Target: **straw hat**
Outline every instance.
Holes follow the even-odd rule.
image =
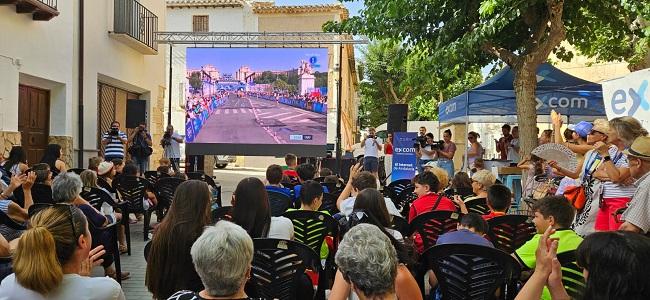
[[[650,160],[650,137],[641,136],[635,139],[632,145],[627,149],[622,151],[627,155],[640,158],[644,160]]]

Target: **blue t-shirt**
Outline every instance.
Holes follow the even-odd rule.
[[[482,236],[467,229],[463,229],[455,231],[446,233],[440,236],[437,240],[436,245],[447,244],[469,244],[489,247],[494,248],[492,243]]]
[[[291,190],[287,188],[282,187],[272,186],[268,185],[267,187],[266,185],[266,190],[269,191],[281,193],[285,195],[290,198],[292,198],[291,194]]]

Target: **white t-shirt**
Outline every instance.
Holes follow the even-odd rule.
[[[626,186],[615,183],[611,181],[602,181],[603,191],[602,198],[632,198],[637,189],[635,185]],[[627,155],[618,150],[617,146],[611,146],[609,149],[609,153],[610,157],[616,168],[629,168],[629,163]]]
[[[268,238],[272,238],[290,240],[294,240],[294,227],[292,222],[288,218],[280,216],[281,217],[271,217],[271,222],[268,235]]]
[[[437,152],[435,152],[431,155],[427,155],[424,151],[421,151],[421,160],[432,160],[437,158]],[[422,149],[429,151],[431,151],[431,145],[427,145]]]
[[[86,277],[75,274],[67,274],[63,275],[63,280],[58,288],[51,293],[46,297],[32,290],[23,287],[16,281],[15,274],[11,274],[4,279],[0,285],[0,300],[22,300],[26,299],[35,300],[67,300],[71,299],[80,300],[124,300],[125,296],[119,284],[114,280],[108,277]]]
[[[381,138],[377,137],[378,138],[374,139],[369,138],[365,140],[364,152],[364,156],[367,157],[379,157],[379,151],[374,143],[376,140],[377,144],[382,145],[382,141]]]
[[[515,148],[519,148],[519,139],[512,139],[509,146],[508,147],[507,159],[514,163],[518,163],[520,160],[520,156],[519,154]]]
[[[352,212],[354,207],[356,197],[352,196],[342,201],[341,206],[340,212],[344,214],[347,218]],[[402,217],[399,210],[398,210],[393,202],[390,198],[384,198],[385,202],[388,212],[390,215]]]

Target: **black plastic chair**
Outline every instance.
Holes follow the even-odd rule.
[[[223,206],[225,207],[220,207],[212,210],[211,212],[212,220],[212,224],[214,224],[221,220],[225,220],[230,221],[232,220],[231,210],[232,212],[232,206]]]
[[[294,226],[294,240],[295,240],[306,245],[316,252],[320,253],[321,246],[326,236],[331,236],[335,238],[335,245],[339,230],[337,221],[330,215],[317,211],[294,210],[292,211],[285,212],[283,216],[291,220]]]
[[[53,199],[51,187],[45,184],[35,183],[31,189],[32,198],[34,203],[41,203],[54,204],[55,202]],[[24,198],[24,193],[22,188],[19,188],[13,191],[14,199],[13,201],[23,208],[25,199]]]
[[[199,172],[187,172],[186,174],[189,180],[198,180],[206,182],[209,186],[216,190],[216,194],[217,196],[215,200],[221,205],[222,201],[221,195],[222,189],[221,185],[214,181],[213,177],[208,176],[203,173]]]
[[[81,192],[80,196],[91,204],[95,208],[99,211],[101,211],[102,204],[106,203],[115,209],[119,209],[123,216],[120,225],[124,226],[125,230],[125,234],[127,245],[127,253],[130,257],[131,253],[130,224],[128,218],[129,213],[128,209],[129,204],[126,202],[119,203],[114,200],[112,196],[102,189],[89,187],[84,187]]]
[[[309,286],[308,289],[312,289],[311,282],[306,274],[306,270],[316,272],[320,275],[322,272],[319,255],[307,246],[301,243],[287,240],[262,238],[264,239],[253,239],[254,247],[254,253],[250,283],[252,297],[259,297],[267,299],[301,299],[310,298],[299,292],[305,290],[307,282]],[[317,291],[312,291],[315,297]]]
[[[522,270],[519,264],[512,256],[500,250],[488,247],[468,244],[445,244],[429,248],[424,252],[422,261],[427,269],[432,269],[436,275],[443,299],[494,299],[496,290],[500,289],[500,299],[513,299],[516,292],[516,283]]]
[[[186,180],[180,178],[174,177],[160,177],[154,185],[154,189],[156,193],[158,201],[159,211],[163,214],[159,217],[163,218],[166,212],[165,210],[170,207],[174,197],[175,192],[179,185]]]
[[[327,211],[332,215],[339,213],[339,211],[336,205],[337,200],[337,196],[331,193],[323,193],[323,199],[321,205],[319,209],[321,211]]]
[[[292,199],[287,195],[280,192],[266,190],[269,198],[269,203],[271,211],[271,216],[281,216],[285,213],[287,209],[292,207]]]
[[[404,237],[408,236],[409,232],[409,224],[407,220],[405,218],[391,215],[392,219],[392,221],[391,228],[399,232]]]
[[[162,178],[167,178],[171,176],[169,174],[161,173],[160,173],[156,171],[147,171],[145,172],[144,173],[144,177],[148,180],[153,184],[155,184],[158,180]]]
[[[475,213],[481,215],[485,215],[490,213],[490,210],[488,206],[487,207],[487,202],[486,198],[476,198],[478,199],[474,199],[466,201],[465,204],[469,213]]]
[[[461,217],[460,213],[449,211],[431,211],[419,215],[411,221],[408,236],[416,232],[419,233],[423,241],[424,249],[434,246],[439,236],[447,232],[456,231]]]
[[[89,230],[92,236],[96,237],[101,235],[110,236],[110,239],[105,246],[107,253],[111,253],[114,259],[114,263],[116,272],[115,280],[121,285],[121,275],[122,271],[121,266],[119,246],[118,227],[119,223],[110,224],[104,227],[99,228],[94,226],[93,222],[88,222]],[[101,244],[99,239],[93,237],[93,248]]]
[[[68,169],[67,172],[71,172],[76,174],[79,175],[84,171],[87,169],[79,168],[70,168],[72,169]]]
[[[1,210],[0,211],[0,224],[2,224],[12,229],[17,230],[25,230],[27,225],[19,223],[12,219],[5,213]]]
[[[384,187],[384,194],[392,200],[395,205],[402,213],[404,215],[408,213],[408,209],[406,207],[409,199],[405,199],[406,196],[413,192],[414,186],[411,180],[407,179],[402,179],[391,182],[388,186]],[[403,192],[406,190],[405,194]]]
[[[146,190],[153,191],[153,188],[150,182],[145,178],[134,176],[119,176],[113,180],[113,186],[117,192],[121,195],[122,200],[128,202],[128,212],[137,214],[138,212],[144,214],[144,225],[143,227],[144,241],[148,241],[148,233],[150,229],[150,221],[152,212],[155,210],[155,206],[148,209],[144,209],[143,201],[146,197]],[[128,214],[127,214],[122,218],[128,220]]]
[[[558,253],[557,258],[560,263],[562,267],[562,281],[565,288],[569,296],[573,299],[583,299],[584,292],[586,283],[585,282],[582,269],[577,265],[576,258],[576,251],[567,251],[569,252]]]
[[[488,234],[489,239],[491,240],[495,247],[507,253],[512,253],[533,237],[536,233],[536,226],[529,220],[529,216],[523,215],[505,215],[503,216],[495,217],[487,221],[489,227]]]
[[[108,191],[116,197],[116,199],[120,200],[121,199],[120,196],[112,185],[107,182],[104,178],[100,177],[98,177],[97,180],[97,185],[102,188]],[[114,180],[115,180],[121,176],[118,176],[113,179]]]

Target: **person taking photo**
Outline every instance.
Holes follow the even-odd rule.
[[[169,159],[172,167],[175,173],[180,173],[180,167],[179,165],[181,153],[180,152],[180,143],[184,142],[183,138],[176,132],[171,124],[167,126],[167,127],[162,139],[161,139],[160,143],[164,150],[164,157]]]
[[[139,169],[141,174],[149,170],[149,158],[153,151],[152,147],[152,139],[146,128],[146,124],[143,120],[135,130],[134,134],[129,138],[129,142],[131,145],[129,149],[132,159]]]

